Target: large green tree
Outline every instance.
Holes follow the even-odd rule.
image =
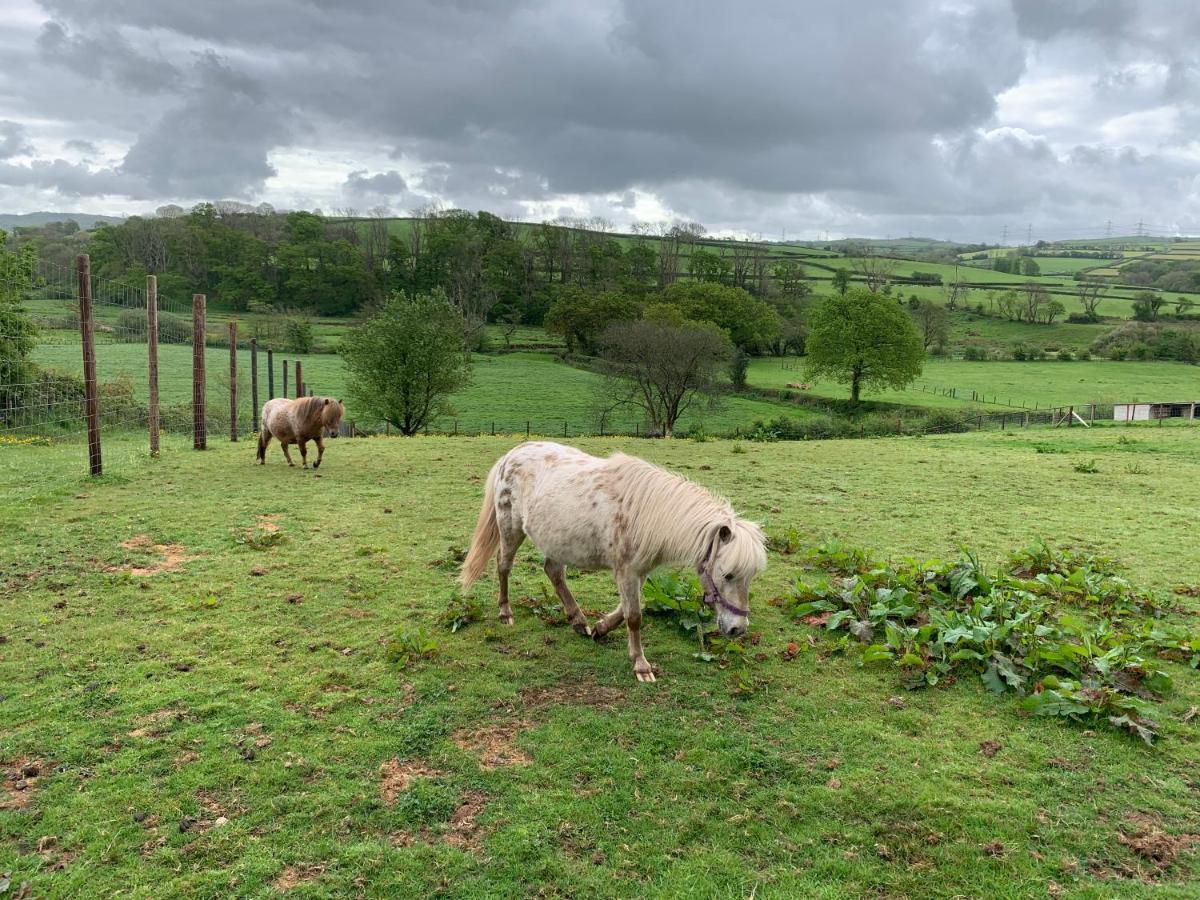
[[[725,330],[734,344],[746,350],[752,351],[769,346],[780,332],[780,317],[769,303],[753,296],[744,289],[710,282],[680,282],[671,285],[661,292],[658,302],[677,306],[687,319],[698,322],[710,322]]]
[[[637,299],[626,294],[614,292],[594,292],[575,285],[555,285],[550,292],[554,298],[545,316],[545,326],[548,331],[563,335],[569,351],[581,350],[587,353],[595,353],[598,338],[608,326],[616,322],[635,320],[641,316],[641,306]]]
[[[349,373],[349,392],[352,405],[364,415],[386,421],[406,435],[414,435],[430,421],[453,413],[448,399],[469,382],[470,358],[464,344],[464,319],[441,291],[413,296],[394,294],[376,314],[345,337],[340,348]]]
[[[807,341],[806,379],[831,378],[837,382],[851,384],[851,401],[858,404],[862,389],[903,388],[922,372],[924,354],[921,338],[912,320],[900,306],[890,299],[863,289],[851,289],[845,294],[828,297],[814,309],[809,319],[809,333]]]

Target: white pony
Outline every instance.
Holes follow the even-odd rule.
[[[640,645],[641,593],[646,576],[658,566],[694,564],[703,585],[705,602],[716,609],[718,629],[727,636],[741,636],[748,627],[750,581],[767,566],[763,532],[758,525],[737,517],[728,502],[713,496],[703,487],[639,459],[618,453],[604,460],[574,448],[547,442],[530,442],[512,449],[491,468],[478,521],[460,578],[464,591],[480,578],[493,554],[497,556],[499,583],[499,618],[505,625],[514,622],[508,598],[508,579],[516,551],[527,535],[545,557],[545,569],[576,632],[599,639],[624,621],[627,625],[629,652],[638,681],[651,682],[656,679]],[[622,603],[591,628],[564,581],[567,564],[584,570],[611,569]]]

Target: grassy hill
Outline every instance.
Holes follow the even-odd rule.
[[[483,619],[453,632],[455,559],[473,527],[487,469],[512,439],[379,439],[335,442],[318,473],[251,464],[244,446],[215,442],[205,454],[168,439],[161,460],[147,461],[143,440],[106,445],[111,475],[85,482],[79,444],[0,449],[0,492],[5,496],[0,663],[0,871],[38,896],[266,896],[287,889],[301,896],[760,896],[972,896],[999,884],[1012,896],[1189,897],[1193,892],[1197,678],[1184,663],[1154,658],[1176,686],[1155,711],[1163,736],[1153,749],[1107,725],[1029,716],[1012,694],[993,696],[974,673],[911,692],[891,664],[861,664],[861,650],[771,604],[824,572],[806,568],[804,552],[771,552],[767,572],[755,582],[745,664],[723,669],[668,619],[647,614],[642,639],[660,680],[646,686],[633,680],[622,634],[596,645],[563,626],[536,552],[526,544],[512,573],[516,626],[495,623],[493,577],[474,590]],[[1119,558],[1137,586],[1194,591],[1200,469],[1188,429],[1127,429],[792,444],[582,441],[589,452],[631,451],[697,479],[801,550],[831,539],[872,548],[885,559],[951,557],[965,544],[987,567],[1041,539]],[[572,588],[590,617],[615,603],[608,575],[571,576]],[[1165,622],[1195,629],[1196,616],[1172,614]],[[1181,593],[1170,601],[1193,613],[1198,601]]]

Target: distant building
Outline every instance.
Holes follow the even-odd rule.
[[[1200,407],[1200,401],[1182,402],[1114,404],[1114,420],[1125,422],[1178,418],[1189,420],[1198,420],[1197,412]]]

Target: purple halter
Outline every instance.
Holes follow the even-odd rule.
[[[714,609],[720,607],[733,614],[744,617],[749,617],[749,608],[742,608],[726,599],[721,593],[712,575],[709,561],[712,554],[712,547],[706,554],[698,569],[699,575],[703,590],[703,602]]]

